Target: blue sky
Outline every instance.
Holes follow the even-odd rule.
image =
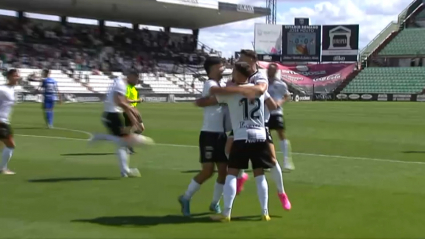
[[[278,0],[277,19],[277,24],[293,24],[294,17],[310,17],[310,24],[326,25],[327,24],[360,24],[360,48],[364,47],[383,29],[392,21],[396,20],[399,13],[413,1],[411,0],[331,0],[326,1],[320,0]],[[218,50],[222,51],[225,56],[230,56],[233,52],[243,48],[252,48],[253,35],[254,31],[254,23],[259,22],[264,23],[266,19],[260,18],[201,30],[200,37],[200,41]],[[265,1],[251,0],[228,0],[228,2],[237,3],[249,4],[257,6],[265,6]]]
[[[366,45],[384,28],[392,21],[396,20],[399,13],[413,1],[411,0],[330,0],[325,1],[321,0],[278,0],[277,14],[277,24],[293,24],[294,17],[306,17],[310,18],[310,23],[319,25],[334,24],[360,24],[360,49]],[[203,29],[200,32],[199,40],[209,46],[217,50],[222,52],[224,56],[229,57],[236,51],[243,49],[252,49],[252,42],[254,38],[254,25],[256,22],[265,23],[265,18],[259,18],[250,20]],[[265,7],[266,2],[262,0],[219,0],[225,2],[229,2],[237,4],[246,4]],[[84,19],[78,22],[85,23]],[[0,10],[0,14],[5,12]],[[216,0],[207,0],[210,1],[218,1]]]

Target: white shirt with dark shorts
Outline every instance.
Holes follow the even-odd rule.
[[[264,108],[265,93],[253,100],[249,100],[242,95],[238,94],[228,95],[217,95],[216,98],[219,103],[224,103],[228,105],[234,134],[234,141],[230,152],[228,166],[230,168],[243,169],[247,169],[251,160],[252,169],[261,168],[270,168],[274,166],[268,140],[268,137],[265,125]],[[251,86],[254,84],[248,84],[245,86]]]
[[[210,163],[227,162],[228,160],[225,153],[225,147],[227,139],[226,130],[226,112],[227,114],[226,106],[222,104],[211,106],[203,107],[203,125],[199,137],[200,163]],[[212,79],[205,81],[202,94],[202,97],[210,96],[209,92],[212,87],[222,87],[223,85],[216,81]]]
[[[250,84],[252,84],[256,85],[261,83],[265,83],[268,87],[268,81],[266,76],[261,72],[259,72],[258,70],[252,74],[249,78],[248,80]],[[264,114],[264,119],[266,123],[268,122],[270,115],[269,111],[267,107],[265,107]],[[269,131],[268,127],[266,127],[266,131],[268,135],[268,137],[267,141],[270,141],[268,142],[273,143],[272,137]],[[234,136],[234,134],[233,129],[229,134],[228,138],[233,138]],[[268,94],[269,93],[265,94],[265,100],[266,100],[271,96]],[[232,84],[229,80],[228,85]]]
[[[115,102],[115,95],[117,94],[121,95],[125,97],[126,93],[126,83],[122,78],[117,78],[107,93],[106,98],[104,104],[104,111],[102,117],[103,123],[108,130],[110,134],[121,137],[127,134],[123,131],[124,127],[124,123],[122,119],[122,110]]]
[[[0,87],[0,139],[5,139],[10,137],[13,135],[13,131],[11,126],[10,125],[10,116],[12,112],[12,108],[15,103],[15,95],[14,86],[2,85]]]
[[[280,80],[276,79],[272,84],[269,84],[268,91],[271,97],[276,101],[283,99],[283,97],[287,94],[289,94],[288,88],[286,83]],[[283,115],[283,111],[282,107],[279,106],[276,110],[270,112],[270,118],[268,122],[267,123],[268,128],[271,130],[276,130],[285,129],[285,123]]]

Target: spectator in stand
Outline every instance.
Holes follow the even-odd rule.
[[[201,51],[196,51],[197,43],[192,36],[169,33],[162,31],[156,32],[145,29],[136,32],[131,29],[123,28],[113,29],[107,27],[105,35],[101,36],[98,27],[71,24],[64,26],[55,23],[43,24],[26,19],[21,25],[18,20],[0,19],[0,58],[3,64],[19,67],[60,69],[85,70],[91,70],[95,69],[119,71],[124,67],[132,66],[145,72],[158,72],[158,61],[174,62],[177,58],[184,64],[198,64],[205,59],[205,46],[202,45]],[[2,48],[1,41],[16,43],[6,53]]]

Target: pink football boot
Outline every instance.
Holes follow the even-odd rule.
[[[291,204],[288,197],[286,193],[278,193],[278,196],[281,202],[284,209],[288,211],[291,209]]]
[[[237,178],[237,194],[238,194],[243,191],[244,187],[244,183],[248,180],[249,177],[247,173],[243,173],[242,176],[243,177]]]

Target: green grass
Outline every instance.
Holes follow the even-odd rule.
[[[199,169],[197,143],[203,112],[189,104],[144,104],[140,105],[147,130],[146,135],[154,138],[159,144],[152,148],[138,149],[131,162],[140,169],[143,177],[136,179],[120,179],[118,165],[114,155],[114,145],[106,143],[89,149],[84,141],[88,136],[82,132],[56,129],[52,130],[45,129],[39,104],[20,104],[15,109],[12,121],[16,136],[17,147],[9,167],[19,173],[15,176],[0,176],[0,238],[296,238],[417,238],[425,236],[425,121],[424,105],[419,103],[356,102],[352,103],[334,102],[305,102],[288,104],[285,110],[289,137],[293,147],[296,171],[284,175],[286,189],[293,204],[292,212],[284,212],[275,193],[275,185],[269,180],[271,222],[258,221],[260,212],[255,184],[252,180],[248,181],[244,193],[236,198],[233,213],[235,220],[228,224],[212,223],[205,214],[212,198],[213,180],[205,184],[192,200],[192,212],[202,214],[191,219],[181,217],[177,196],[183,193],[194,174]],[[70,104],[56,107],[55,126],[70,129],[93,132],[104,130],[100,122],[101,104]]]

